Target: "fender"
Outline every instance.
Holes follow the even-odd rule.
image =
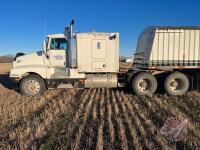
[[[47,75],[46,76],[47,68],[43,66],[34,67],[32,66],[27,66],[25,67],[20,67],[11,69],[10,74],[10,78],[19,78],[19,79],[24,77],[25,76],[31,73],[34,73],[39,75],[43,78],[45,79]]]
[[[148,72],[148,70],[142,70],[139,68],[133,68],[129,69],[129,70],[126,77],[126,80],[129,84],[131,82],[132,78],[138,74],[139,73],[144,72]]]

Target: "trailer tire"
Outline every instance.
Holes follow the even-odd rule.
[[[46,85],[43,79],[38,75],[34,74],[31,74],[23,78],[20,82],[19,87],[20,91],[23,95],[30,96],[36,96],[41,95],[45,92],[47,88],[46,89]]]
[[[176,96],[185,94],[188,91],[189,87],[189,81],[188,77],[184,74],[179,72],[177,72],[170,74],[166,79],[164,85],[164,86],[166,93],[170,95],[171,96]]]
[[[132,89],[135,94],[139,96],[151,96],[156,92],[157,88],[157,82],[156,78],[152,75],[148,73],[141,73],[139,74],[133,78],[132,85]]]

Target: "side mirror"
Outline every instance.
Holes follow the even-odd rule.
[[[42,48],[45,53],[47,52],[46,43],[46,41],[44,39],[43,42]]]
[[[44,39],[42,47],[43,51],[47,58],[49,58],[49,56],[46,45],[46,41]]]

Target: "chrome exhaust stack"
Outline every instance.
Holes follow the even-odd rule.
[[[73,38],[73,32],[74,20],[71,20],[70,27],[70,37]]]
[[[68,58],[66,59],[68,59],[68,63],[66,67],[67,68],[76,68],[77,66],[77,54],[76,45],[76,41],[75,37],[73,33],[74,20],[72,20],[71,19],[70,26],[65,28],[65,34],[67,38],[68,46],[67,54]]]
[[[65,27],[65,29],[64,34],[67,36],[65,37],[72,38],[73,38],[73,32],[74,20],[71,20],[70,25],[69,27]]]

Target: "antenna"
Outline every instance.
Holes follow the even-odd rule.
[[[44,24],[44,37],[46,37],[47,33],[47,19],[45,19]]]

